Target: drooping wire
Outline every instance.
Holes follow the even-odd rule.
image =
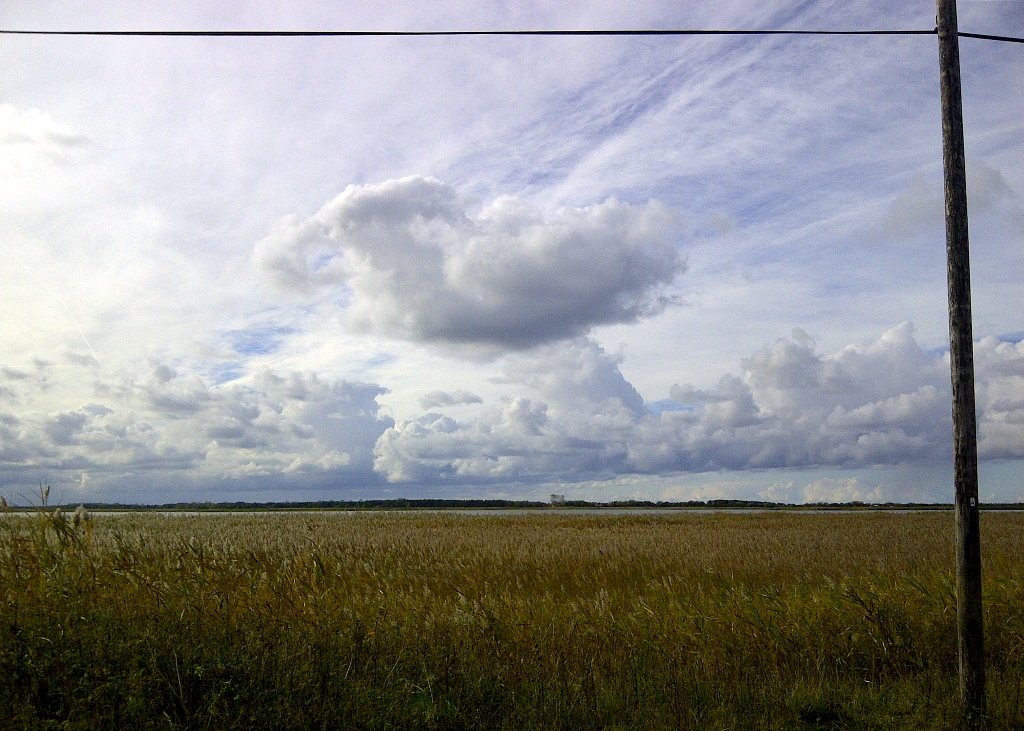
[[[800,35],[857,36],[936,35],[937,29],[852,30],[714,29],[645,29],[537,30],[448,30],[426,31],[369,31],[259,30],[26,30],[0,29],[0,35],[88,36],[169,37],[419,37],[442,36],[687,36],[714,35]],[[959,37],[1005,42],[1024,43],[1024,38],[965,32],[958,32]]]
[[[339,31],[283,30],[93,30],[0,30],[0,34],[15,35],[95,36],[186,37],[411,37],[434,36],[662,36],[685,35],[935,35],[936,30],[843,30],[829,31],[807,30],[727,30],[705,29],[607,29],[603,30],[459,30],[437,31]]]
[[[1003,42],[1024,43],[1024,38],[972,33],[968,32],[958,32],[958,36],[962,37],[986,40],[990,40]]]

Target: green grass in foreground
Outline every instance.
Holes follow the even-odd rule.
[[[720,729],[957,728],[955,605],[952,586],[952,517],[950,513],[580,515],[332,514],[171,517],[140,515],[91,519],[43,510],[34,516],[0,515],[0,727],[14,729]],[[983,514],[982,518],[990,726],[1023,729],[1024,514]]]

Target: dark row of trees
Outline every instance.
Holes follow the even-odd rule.
[[[549,502],[499,499],[455,499],[427,498],[417,499],[397,498],[347,501],[343,500],[331,500],[296,502],[181,502],[161,504],[103,503],[96,502],[83,504],[87,510],[114,511],[196,512],[211,511],[272,511],[345,510],[350,511],[373,510],[460,509],[540,509],[553,507]],[[866,503],[859,501],[847,503],[811,503],[798,505],[764,501],[729,499],[714,499],[705,501],[655,501],[635,500],[596,502],[580,500],[566,500],[558,504],[557,508],[591,508],[728,509],[787,509],[798,508],[823,510],[850,509],[885,509],[946,510],[951,508],[951,504],[933,503]],[[1024,503],[994,503],[982,506],[982,509],[1024,509]]]

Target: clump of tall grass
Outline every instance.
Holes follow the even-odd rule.
[[[952,563],[952,517],[941,514],[812,514],[604,516],[412,514],[74,517],[46,507],[29,517],[6,513],[0,533],[0,674],[0,720],[11,728],[508,728],[956,728],[956,647]],[[1015,514],[983,514],[987,645],[992,723],[1008,728],[1024,726],[1020,694],[1024,657],[1024,518]]]

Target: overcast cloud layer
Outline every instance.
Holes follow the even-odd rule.
[[[247,39],[4,37],[0,120],[0,493],[16,498],[49,481],[69,500],[331,499],[405,495],[684,499],[734,497],[786,500],[951,500],[949,380],[936,41],[934,37]],[[645,28],[933,28],[934,2],[870,2],[576,3],[311,3],[41,3],[16,0],[0,6],[0,28],[53,29],[313,28],[318,29]],[[1024,83],[1022,46],[963,39],[961,49],[967,143],[982,494],[986,500],[1024,500]],[[961,30],[1024,36],[1024,2],[960,2]]]

